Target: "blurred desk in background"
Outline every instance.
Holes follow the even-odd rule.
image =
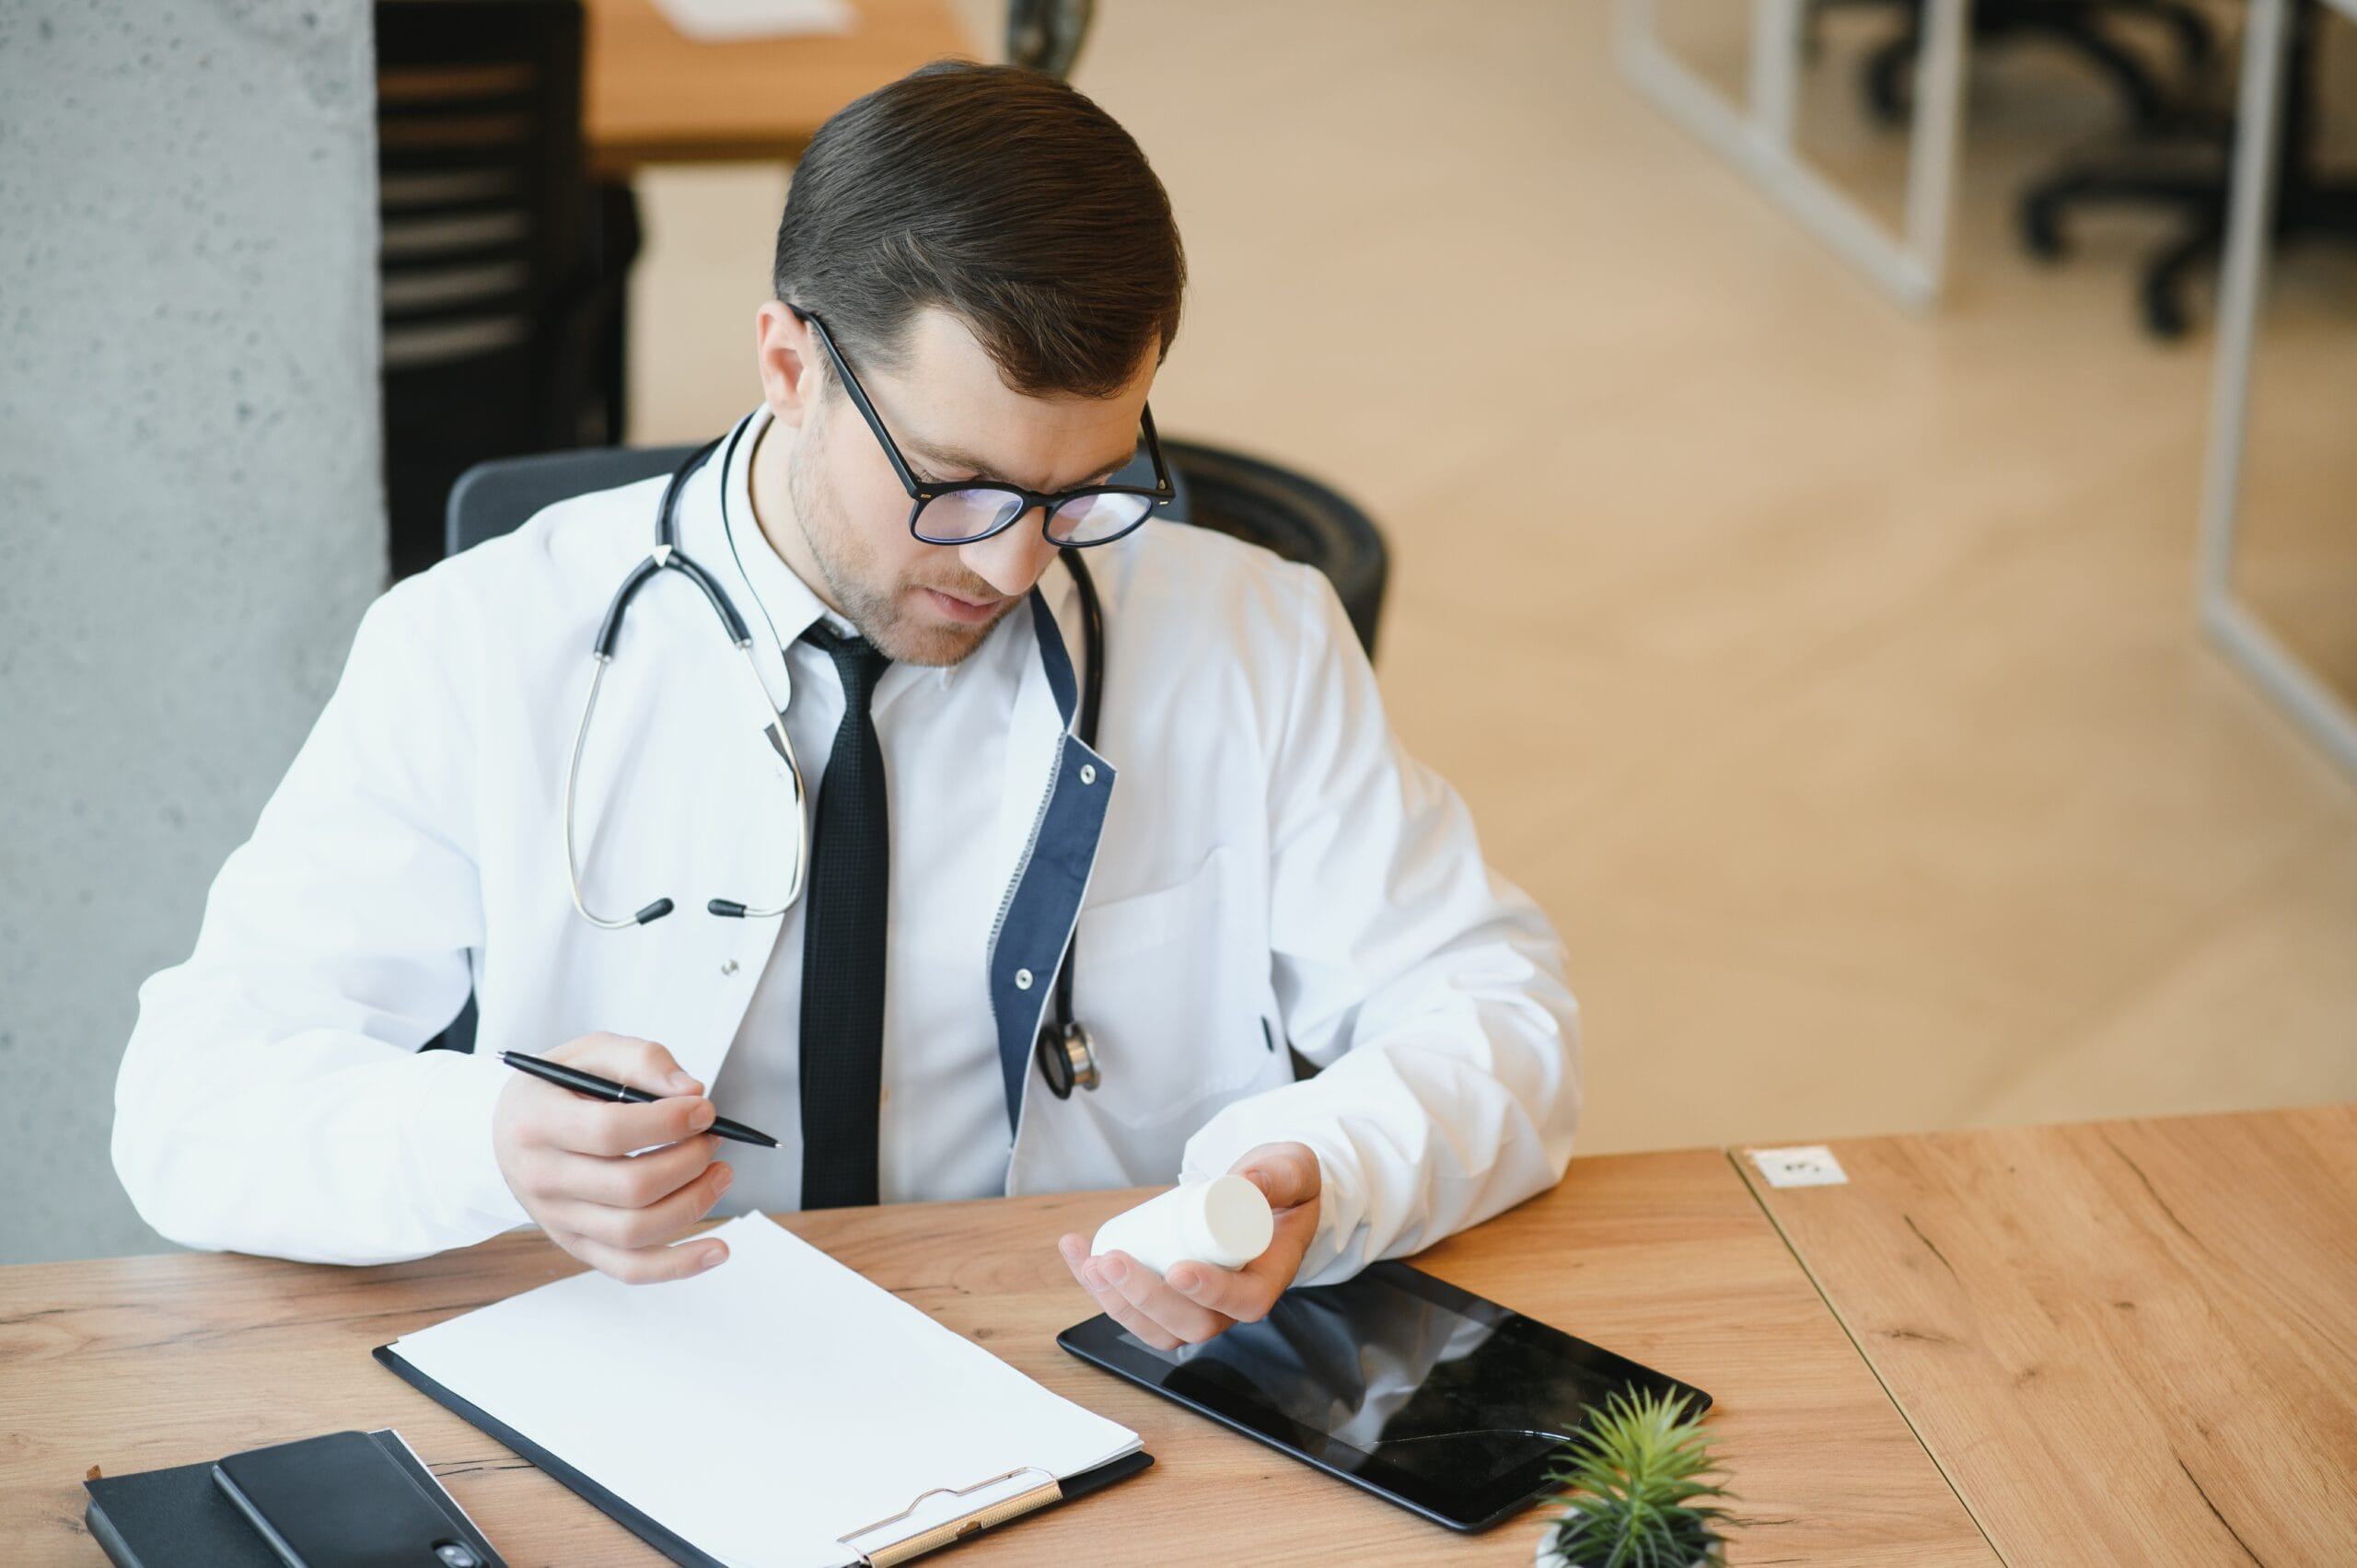
[[[1758,1195],[1999,1553],[2010,1563],[2357,1563],[2357,1106],[1847,1141],[1831,1144],[1847,1184],[1774,1189],[1741,1162]]]
[[[657,1556],[592,1506],[370,1360],[373,1346],[579,1269],[535,1232],[411,1262],[360,1270],[202,1253],[0,1268],[0,1386],[7,1396],[0,1461],[0,1535],[13,1564],[92,1564],[102,1556],[81,1525],[87,1467],[121,1474],[338,1429],[396,1426],[512,1562],[654,1565]],[[1724,1155],[1702,1150],[1576,1160],[1560,1187],[1418,1256],[1424,1270],[1705,1388],[1718,1401],[1711,1418],[1744,1516],[1759,1521],[1735,1541],[1732,1562],[1995,1568],[1998,1561]],[[1063,1231],[1087,1233],[1143,1194],[1095,1192],[779,1216],[786,1226],[1054,1390],[1139,1432],[1158,1464],[1120,1488],[982,1537],[957,1551],[958,1568],[998,1562],[1528,1562],[1541,1526],[1533,1513],[1478,1537],[1456,1536],[1070,1357],[1053,1338],[1090,1308],[1054,1248]],[[651,1440],[692,1445],[694,1433],[651,1434]]]
[[[971,55],[974,48],[941,0],[851,0],[856,19],[849,32],[697,42],[682,36],[650,0],[586,0],[587,35],[584,115],[590,161],[598,174],[622,179],[647,163],[794,160],[827,117],[865,93],[943,55]]]

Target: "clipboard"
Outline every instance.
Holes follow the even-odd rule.
[[[1051,1390],[983,1347],[756,1214],[722,1226],[732,1254],[723,1268],[660,1286],[630,1286],[593,1272],[577,1273],[412,1332],[372,1353],[394,1375],[548,1472],[676,1563],[714,1568],[769,1562],[823,1568],[888,1568],[1138,1474],[1152,1465],[1134,1432]]]
[[[375,1359],[422,1393],[530,1461],[681,1568],[726,1568],[725,1564],[641,1511],[590,1477],[416,1369],[389,1344],[373,1351]],[[872,1552],[863,1552],[853,1561],[869,1568],[890,1568],[1046,1508],[1077,1500],[1146,1470],[1155,1462],[1152,1455],[1140,1450],[1061,1480],[1041,1469],[1042,1483],[1013,1497],[1000,1499],[926,1531]],[[907,1511],[836,1538],[853,1551],[856,1539],[903,1520],[932,1494],[968,1495],[1025,1472],[1012,1471],[957,1488],[937,1488],[911,1499]]]

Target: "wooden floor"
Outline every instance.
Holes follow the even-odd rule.
[[[1897,310],[1623,86],[1611,65],[1602,4],[1189,3],[1106,6],[1075,78],[1134,131],[1175,196],[1195,278],[1185,328],[1155,397],[1167,429],[1274,455],[1338,483],[1378,517],[1397,552],[1379,665],[1396,724],[1471,800],[1492,857],[1560,923],[1588,1026],[1588,1152],[2357,1099],[2357,791],[2195,633],[2189,592],[2211,340],[2163,348],[2137,331],[2128,269],[2159,229],[2127,218],[2094,226],[2068,265],[2038,267],[2014,249],[2009,195],[2030,171],[2107,125],[2107,100],[2066,63],[1987,54],[1975,76],[1951,301],[1930,319]],[[2286,260],[2259,377],[2249,583],[2357,691],[2357,259],[2327,250]],[[752,403],[751,335],[784,175],[758,169],[656,170],[644,183],[651,237],[634,322],[640,440],[699,439]],[[1809,135],[1869,183],[1898,163],[1861,125],[1838,50],[1810,77]]]

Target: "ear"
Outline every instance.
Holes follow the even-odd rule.
[[[781,301],[772,300],[761,305],[757,312],[757,363],[766,402],[776,420],[799,431],[815,406],[823,386],[818,366],[818,347],[808,325]]]

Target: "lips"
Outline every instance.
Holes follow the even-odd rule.
[[[1003,598],[984,601],[970,600],[938,589],[926,587],[921,590],[935,610],[949,619],[962,623],[976,624],[989,621],[998,614],[1005,601]]]

